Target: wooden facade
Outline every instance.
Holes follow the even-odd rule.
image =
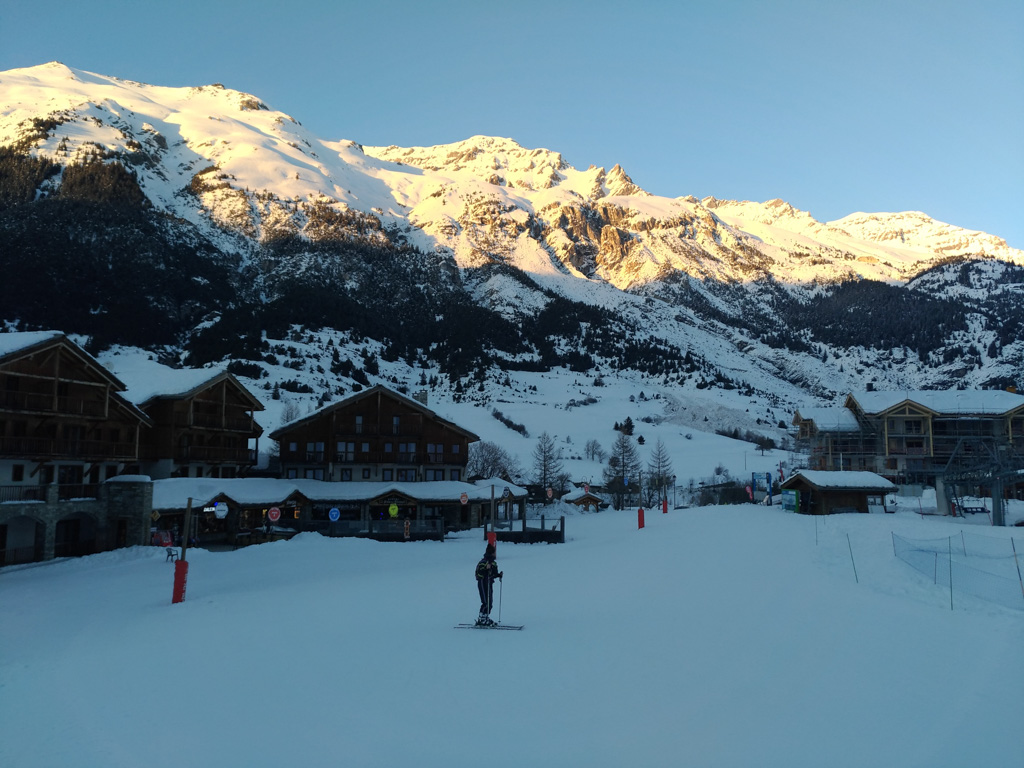
[[[404,482],[465,480],[469,444],[478,440],[478,436],[440,417],[421,403],[378,385],[276,430],[269,436],[278,442],[282,478],[339,481]]]
[[[163,393],[152,396],[138,404],[152,422],[152,428],[144,432],[140,455],[140,471],[156,479],[172,477],[243,477],[257,464],[258,440],[264,430],[255,420],[255,412],[264,410],[263,405],[229,372],[221,372],[182,393]]]
[[[59,332],[0,334],[0,446],[0,500],[14,500],[33,487],[52,484],[68,486],[67,493],[85,493],[83,486],[93,486],[119,473],[138,460],[143,431],[149,427],[149,418],[121,395],[126,386],[75,343]]]
[[[79,346],[57,331],[0,334],[0,503],[0,566],[94,552],[143,542],[148,528],[149,501],[145,493],[132,491],[133,500],[125,502],[126,483],[113,490],[107,481],[121,475],[138,461],[142,435],[149,426],[148,417],[123,396],[125,385]],[[148,489],[147,478],[135,485]]]
[[[799,428],[798,443],[809,452],[811,469],[837,471],[843,470],[872,471],[899,482],[932,483],[955,461],[982,461],[996,453],[1024,456],[1024,398],[1010,392],[965,390],[960,392],[863,393],[847,397],[843,408],[823,409],[800,409],[792,422]],[[825,415],[826,409],[836,415]]]

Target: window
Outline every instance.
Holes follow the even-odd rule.
[[[308,468],[304,470],[304,475],[305,479],[323,480],[324,472],[322,468]]]
[[[922,434],[922,424],[921,420],[911,419],[905,420],[905,430],[907,434],[913,434],[917,435]]]
[[[398,481],[407,482],[415,482],[417,479],[415,469],[400,469],[398,472]]]
[[[371,470],[368,468],[363,468],[362,473],[362,478],[367,480],[370,479],[371,475]]]
[[[384,452],[388,454],[392,453],[393,451],[393,444],[387,441],[384,445]]]
[[[322,442],[306,442],[306,461],[324,461],[324,448],[325,444]]]
[[[393,416],[392,421],[393,430],[393,434],[400,434],[401,420],[401,416]]]
[[[457,444],[453,444],[451,447],[451,452],[453,455],[458,456],[460,452],[460,446]]]
[[[393,469],[383,469],[381,473],[382,477],[382,481],[393,481]]]
[[[355,446],[355,442],[344,442],[340,441],[336,443],[337,461],[352,462],[355,458],[354,454]]]
[[[352,481],[352,470],[347,468],[341,470],[340,477],[341,481]]]
[[[290,442],[288,445],[288,449],[289,453],[294,454],[298,452],[297,442]]]
[[[24,465],[17,464],[12,466],[12,482],[22,482],[24,479]]]
[[[363,430],[363,415],[355,415],[355,434],[362,434]]]
[[[298,474],[297,469],[293,468],[289,468],[287,471],[287,479],[298,479]]]
[[[461,481],[461,470],[457,469],[453,469],[451,472],[451,480],[456,481]]]
[[[432,481],[443,481],[445,478],[445,471],[440,469],[434,469],[432,470],[426,470],[426,476],[427,480]]]

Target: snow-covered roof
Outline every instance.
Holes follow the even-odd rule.
[[[576,488],[559,497],[562,501],[570,503],[576,502],[584,498],[594,498],[599,499],[600,497],[593,493],[582,488]]]
[[[1024,407],[1024,396],[1003,390],[911,390],[907,391],[851,393],[849,397],[866,413],[875,414],[882,413],[908,400],[935,412],[946,415],[1001,414]]]
[[[370,388],[356,393],[342,400],[329,403],[298,419],[283,425],[270,433],[269,438],[280,441],[288,431],[301,424],[305,424],[316,420],[326,413],[349,405],[365,398],[375,395],[380,394],[402,403],[423,414],[429,418],[467,436],[471,442],[479,440],[479,436],[451,421],[441,416],[418,401],[401,394],[381,384],[377,384]]]
[[[140,355],[112,355],[106,359],[105,364],[126,386],[127,390],[123,395],[131,402],[140,405],[157,398],[168,398],[181,397],[198,390],[222,377],[231,377],[228,372],[220,368],[174,369]],[[255,410],[263,410],[263,404],[250,394]],[[239,383],[239,388],[246,392],[243,388]]]
[[[811,407],[800,407],[796,413],[800,419],[814,422],[818,429],[824,431],[849,432],[857,432],[860,427],[852,411],[847,408],[839,407]]]
[[[896,486],[888,480],[876,473],[865,471],[834,471],[812,470],[800,470],[782,483],[782,487],[790,486],[799,478],[803,478],[808,484],[821,489],[865,489],[885,491],[895,490]]]
[[[8,355],[34,346],[49,340],[63,336],[62,332],[49,330],[42,331],[0,333],[0,357]]]
[[[372,499],[388,493],[399,493],[421,501],[458,501],[464,492],[472,502],[490,501],[492,484],[495,499],[499,501],[506,486],[513,498],[523,498],[527,493],[526,489],[498,480],[472,484],[456,481],[398,482],[336,482],[300,479],[254,478],[172,478],[153,481],[153,508],[157,510],[185,509],[189,498],[193,499],[193,508],[204,505],[222,495],[244,505],[260,505],[280,502],[297,493],[312,501],[344,502]]]

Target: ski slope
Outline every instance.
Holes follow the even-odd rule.
[[[452,625],[476,617],[474,567],[484,548],[479,530],[436,543],[387,544],[307,535],[230,552],[188,551],[190,570],[185,603],[171,605],[173,567],[161,549],[140,547],[74,560],[0,570],[0,724],[0,765],[95,768],[198,766],[664,766],[922,766],[1013,765],[1021,756],[1024,609],[1016,611],[957,593],[951,611],[949,591],[893,557],[891,534],[923,538],[953,535],[969,524],[973,533],[1024,542],[1020,530],[900,511],[892,515],[844,515],[818,519],[748,505],[647,512],[645,529],[637,531],[635,510],[571,516],[565,545],[498,545],[501,619],[526,626],[523,632],[459,632]]]

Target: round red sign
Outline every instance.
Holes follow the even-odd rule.
[[[463,505],[464,505],[468,503],[468,494],[464,492],[460,495],[460,500]]]
[[[280,518],[281,514],[280,509],[276,507],[271,507],[268,512],[268,517],[271,522],[277,522]]]

